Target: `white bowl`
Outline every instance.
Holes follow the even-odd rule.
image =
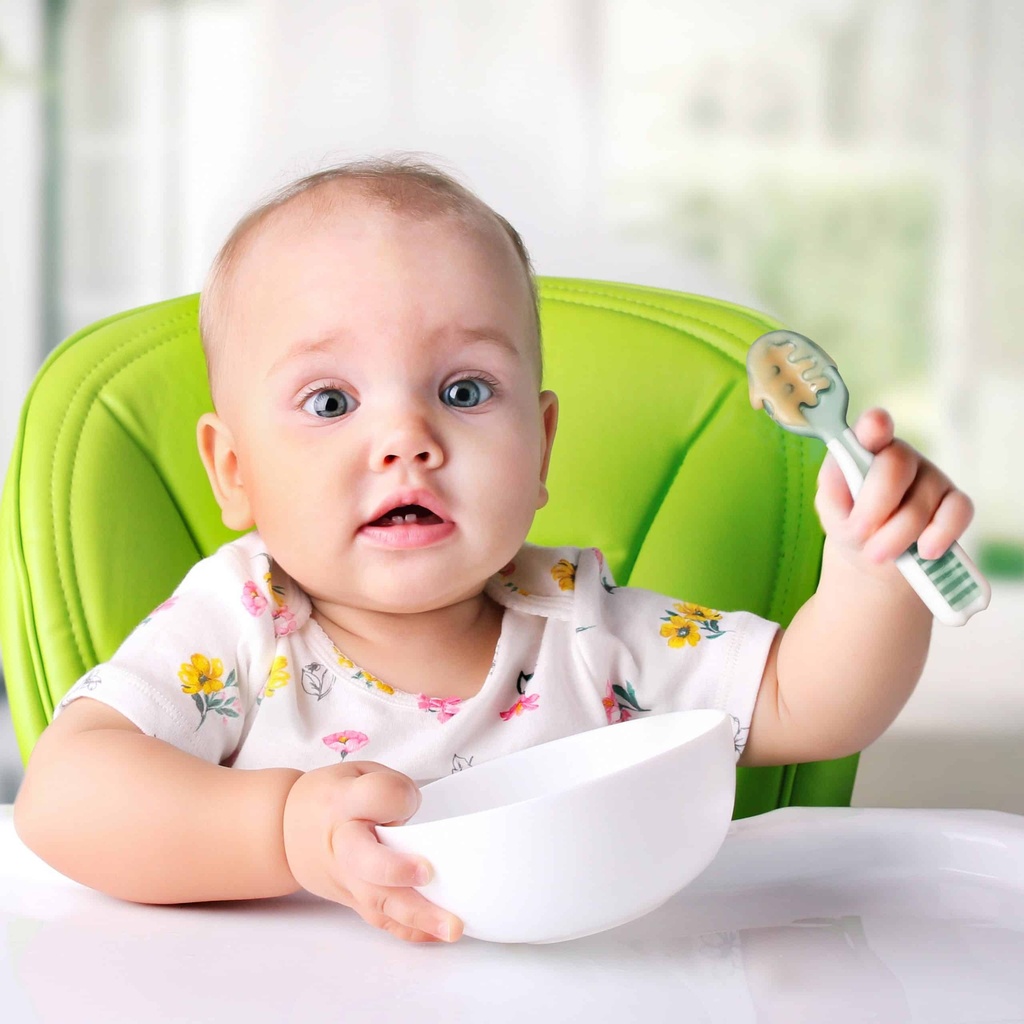
[[[735,754],[731,716],[717,710],[700,710],[668,713],[621,723],[551,741],[456,773],[422,787],[422,807],[406,825],[377,827],[378,838],[387,846],[425,857],[433,866],[434,878],[419,890],[433,902],[463,919],[466,935],[497,942],[552,942],[581,937],[633,920],[658,907],[700,873],[719,851],[730,822],[735,792]]]

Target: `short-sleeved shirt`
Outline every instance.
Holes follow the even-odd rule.
[[[778,626],[747,612],[722,612],[638,588],[616,586],[599,550],[524,545],[513,561],[485,583],[485,593],[505,609],[492,664],[480,691],[468,698],[430,696],[396,689],[346,657],[316,622],[309,597],[275,564],[256,531],[230,543],[193,567],[173,595],[144,619],[109,660],[90,671],[71,688],[58,710],[83,695],[114,707],[140,729],[208,762],[244,768],[283,767],[310,770],[349,758],[379,761],[422,783],[541,742],[637,717],[684,709],[715,708],[733,716],[737,758],[743,750],[767,654]]]

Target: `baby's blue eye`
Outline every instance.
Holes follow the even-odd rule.
[[[493,390],[488,384],[481,380],[474,378],[468,378],[454,382],[442,391],[442,402],[456,408],[471,408],[483,403],[493,395]]]
[[[310,395],[303,404],[302,409],[320,418],[338,418],[353,410],[357,404],[355,399],[346,392],[337,388],[324,388]]]

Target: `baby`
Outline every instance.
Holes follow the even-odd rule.
[[[525,545],[534,514],[546,502],[545,482],[557,424],[557,396],[542,389],[537,300],[528,255],[512,226],[460,185],[432,168],[403,161],[346,165],[300,180],[244,219],[221,249],[202,294],[201,326],[215,408],[198,423],[198,447],[226,525],[245,534],[193,568],[173,596],[144,620],[112,658],[75,684],[33,752],[14,811],[18,834],[38,854],[72,878],[126,900],[161,903],[272,897],[304,889],[355,909],[365,920],[410,941],[456,940],[462,924],[416,891],[430,877],[431,865],[379,845],[373,825],[404,822],[418,809],[418,784],[548,739],[642,715],[695,707],[719,707],[733,716],[740,764],[756,765],[834,758],[864,748],[888,726],[913,690],[927,653],[932,618],[891,563],[915,539],[924,557],[938,557],[972,518],[971,503],[939,470],[895,436],[889,415],[876,409],[859,419],[856,435],[877,456],[855,506],[832,460],[822,466],[816,505],[827,535],[820,586],[785,632],[748,612],[720,612],[635,588],[616,587],[598,551]]]

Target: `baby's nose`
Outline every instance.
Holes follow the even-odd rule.
[[[444,462],[444,453],[440,440],[424,416],[408,414],[384,426],[373,448],[372,462],[375,469],[384,469],[399,463],[406,463],[424,468],[436,468]]]
[[[407,461],[419,462],[430,464],[434,457],[431,449],[427,449],[418,452]],[[383,461],[384,465],[390,465],[398,461],[405,461],[406,457],[396,453],[389,453],[384,456]]]

